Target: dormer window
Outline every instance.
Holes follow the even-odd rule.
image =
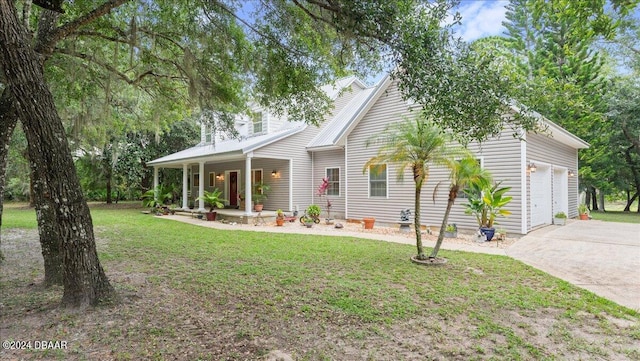
[[[253,134],[259,134],[263,133],[263,112],[259,112],[254,115],[254,116],[252,120],[253,130]]]

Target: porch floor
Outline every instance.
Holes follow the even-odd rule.
[[[252,215],[247,215],[245,210],[235,209],[215,209],[216,214],[217,212],[216,221],[225,221],[229,223],[234,222],[242,224],[254,224],[261,221],[268,222],[274,222],[276,217],[276,211],[264,210],[261,212],[252,211]],[[180,210],[175,213],[181,215],[187,215],[194,217],[201,213],[196,210],[184,211]]]

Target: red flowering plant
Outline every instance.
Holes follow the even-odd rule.
[[[328,196],[327,195],[327,191],[330,185],[329,181],[327,177],[324,177],[321,184],[320,185],[317,190],[317,195],[321,197],[325,196],[326,202],[326,207],[328,218],[326,219],[331,219],[330,211],[332,204]]]

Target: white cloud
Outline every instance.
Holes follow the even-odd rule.
[[[462,1],[458,9],[462,17],[461,24],[458,29],[457,33],[466,41],[472,41],[483,37],[503,34],[504,30],[502,23],[505,19],[506,10],[505,7],[509,1],[474,1],[468,2]]]

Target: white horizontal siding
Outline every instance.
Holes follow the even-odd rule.
[[[353,91],[345,91],[335,100],[334,105],[330,112],[325,117],[325,121],[319,127],[311,126],[299,133],[254,151],[255,158],[263,158],[290,159],[293,163],[294,174],[293,176],[292,191],[293,197],[292,202],[293,208],[301,212],[314,202],[313,195],[322,178],[315,178],[313,171],[313,162],[311,153],[307,152],[305,147],[336,114],[346,105],[356,92],[361,90],[358,86],[352,85]],[[288,181],[289,177],[283,174],[279,181]],[[269,206],[265,201],[265,207]]]
[[[371,216],[385,223],[398,222],[401,209],[409,208],[414,212],[414,195],[415,187],[410,169],[405,170],[404,181],[397,181],[397,165],[388,164],[388,198],[368,197],[368,177],[362,168],[366,161],[376,154],[377,148],[366,148],[365,143],[371,135],[381,133],[389,123],[399,121],[412,114],[407,105],[401,98],[397,88],[392,84],[351,133],[348,139],[348,208],[347,217],[357,219]],[[507,218],[500,218],[498,226],[510,232],[520,233],[521,229],[520,188],[521,190],[520,145],[519,140],[512,138],[510,130],[504,132],[500,138],[490,140],[480,145],[472,143],[469,147],[478,157],[482,157],[484,166],[493,174],[495,180],[504,180],[503,185],[512,187],[508,195],[512,196],[513,200],[507,207],[513,214]],[[421,222],[425,225],[440,226],[446,205],[449,184],[448,172],[441,168],[431,166],[429,178],[423,186],[421,201]],[[477,225],[474,216],[464,214],[463,199],[458,199],[452,211],[449,223],[456,223],[461,228],[476,229]],[[440,181],[438,192],[433,203],[433,192]]]
[[[553,138],[543,134],[537,134],[531,133],[527,135],[527,161],[549,164],[553,167],[562,167],[573,171],[577,175],[568,178],[568,217],[577,217],[578,195],[578,159],[577,154],[578,150],[554,140]],[[530,214],[527,221],[530,225]]]
[[[326,201],[325,197],[318,197],[315,191],[320,186],[322,178],[326,177],[326,168],[340,168],[340,187],[339,196],[328,196],[332,204],[331,211],[332,218],[345,218],[345,155],[344,150],[333,150],[329,151],[315,152],[313,156],[314,169],[313,170],[316,187],[314,190],[314,197],[313,201],[324,209],[326,205]]]

